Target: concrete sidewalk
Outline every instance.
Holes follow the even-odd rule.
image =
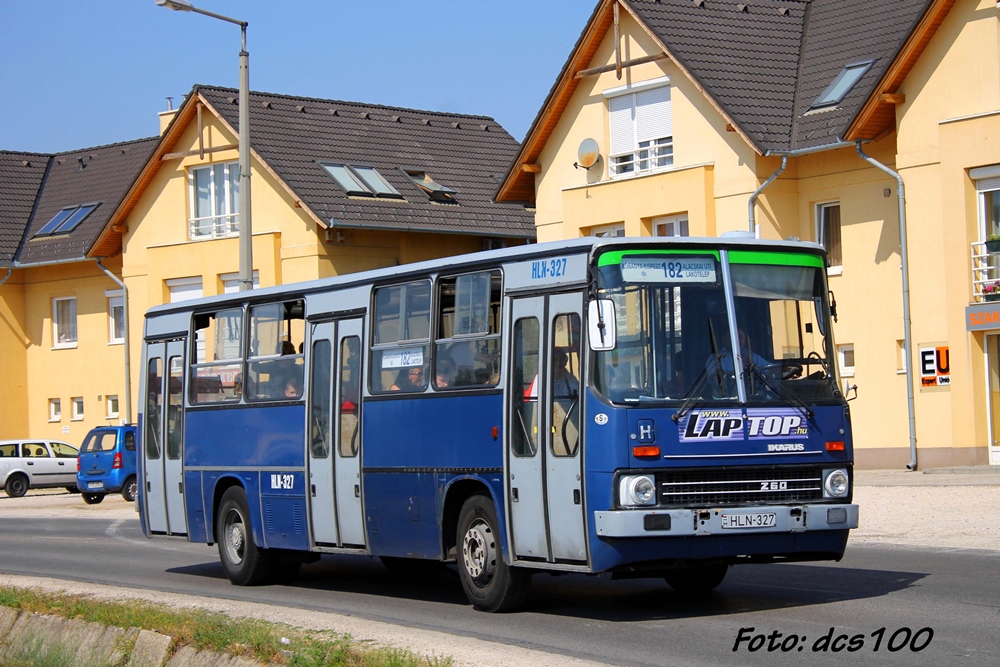
[[[855,487],[874,486],[1000,486],[1000,466],[968,466],[961,467],[933,468],[915,471],[910,471],[903,469],[875,470],[855,469]]]

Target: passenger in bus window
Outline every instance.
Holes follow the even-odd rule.
[[[448,357],[443,357],[438,359],[436,365],[435,386],[439,388],[448,387],[455,384],[456,373],[454,365]]]
[[[284,393],[284,398],[294,398],[296,399],[300,397],[302,393],[302,382],[300,378],[293,376],[288,379],[285,386]]]
[[[425,385],[424,372],[423,367],[403,368],[398,373],[396,381],[390,387],[390,391],[400,391],[405,392],[422,391]]]
[[[565,350],[561,348],[555,348],[553,352],[553,373],[552,378],[553,396],[564,398],[577,396],[579,392],[579,381],[567,368],[568,360],[568,356]]]

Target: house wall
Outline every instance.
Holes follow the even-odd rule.
[[[897,129],[864,144],[863,151],[902,174],[905,187],[912,345],[908,360],[913,366],[918,468],[985,463],[991,438],[1000,441],[1000,434],[989,435],[984,335],[966,333],[964,308],[973,300],[969,244],[980,239],[975,183],[968,177],[970,168],[1000,163],[1000,30],[994,0],[959,0],[898,90],[906,99],[897,109]],[[627,235],[649,235],[650,217],[687,211],[691,235],[716,235],[732,229],[746,229],[748,195],[780,166],[780,157],[757,155],[737,133],[727,131],[724,118],[668,59],[626,69],[620,82],[613,72],[583,78],[540,156],[541,173],[536,176],[538,240],[583,236],[596,226],[623,222]],[[843,270],[830,272],[829,284],[837,299],[839,318],[834,334],[838,345],[854,344],[856,373],[842,380],[860,388],[852,406],[857,465],[868,468],[903,467],[910,461],[906,374],[898,351],[904,332],[897,183],[894,178],[865,163],[853,147],[789,157],[785,171],[760,195],[754,210],[764,238],[816,239],[816,205],[837,200],[841,205]],[[674,168],[642,177],[608,180],[608,111],[602,90],[670,75],[674,123]],[[950,349],[951,387],[922,390],[916,353],[921,347],[943,345]],[[660,52],[653,40],[628,16],[622,15],[623,60]],[[603,159],[591,170],[573,169],[577,148],[586,137],[597,139]],[[609,32],[588,68],[614,63],[613,33]]]
[[[79,447],[85,434],[93,427],[118,422],[107,418],[106,397],[113,394],[119,397],[119,410],[124,417],[125,386],[124,369],[124,347],[122,343],[111,343],[107,291],[120,290],[118,286],[91,261],[57,266],[22,269],[24,276],[23,295],[25,352],[23,365],[25,378],[23,430],[16,437],[54,438]],[[53,343],[53,298],[75,297],[77,312],[77,342],[74,347],[56,348]],[[62,415],[59,420],[49,421],[49,403],[50,398],[60,398]],[[73,419],[71,399],[83,397],[84,414],[82,419]],[[117,275],[121,271],[114,260],[108,260],[104,266]]]
[[[8,439],[24,437],[28,432],[28,406],[26,352],[28,344],[25,333],[23,271],[14,271],[0,287],[0,378],[4,378],[0,385],[0,439]],[[8,274],[4,268],[0,273],[0,281]]]
[[[725,231],[748,228],[747,198],[758,185],[754,152],[735,132],[726,132],[726,121],[699,90],[667,59],[624,69],[621,81],[614,71],[582,78],[538,160],[543,169],[536,177],[536,223],[539,242],[588,235],[591,227],[623,221],[627,234],[649,233],[650,217],[687,212],[692,235],[715,235]],[[603,91],[662,77],[670,76],[674,137],[674,169],[650,175],[610,180],[608,168],[609,138],[608,104]],[[659,48],[628,14],[621,13],[622,61],[662,52]],[[590,137],[599,144],[601,159],[589,170],[574,168],[580,143]],[[610,30],[587,68],[615,64],[614,36]]]

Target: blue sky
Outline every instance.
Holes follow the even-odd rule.
[[[597,3],[584,0],[192,0],[196,7],[249,22],[250,89],[285,94],[491,116],[521,141]],[[58,152],[157,135],[157,113],[165,109],[170,95],[175,108],[196,83],[237,88],[240,27],[202,15],[166,10],[151,0],[0,0],[0,150]]]

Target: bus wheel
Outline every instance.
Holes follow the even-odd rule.
[[[101,493],[82,493],[82,498],[86,504],[90,505],[94,505],[98,504],[102,502],[105,494]]]
[[[128,477],[123,486],[121,492],[123,499],[127,502],[133,502],[135,499],[137,491],[137,482],[134,476]]]
[[[218,549],[223,568],[231,583],[242,586],[262,583],[270,576],[273,562],[272,556],[255,545],[249,518],[249,509],[245,493],[241,487],[231,487],[223,495],[219,509],[216,524]]]
[[[463,588],[472,605],[481,611],[496,612],[511,611],[522,604],[526,598],[530,587],[530,573],[522,569],[509,567],[502,558],[498,525],[492,501],[487,496],[475,495],[466,500],[459,517],[457,532],[457,543],[459,547],[457,562]]]
[[[721,564],[684,568],[672,571],[664,576],[667,584],[678,593],[698,593],[711,591],[720,585],[725,577],[729,568],[729,564]]]

